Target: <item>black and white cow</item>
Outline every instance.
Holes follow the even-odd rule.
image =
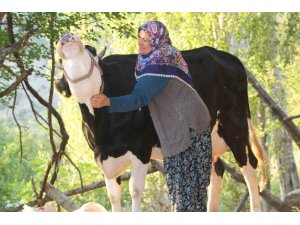
[[[204,47],[182,52],[183,56],[188,64],[195,88],[208,106],[212,120],[211,124],[213,128],[212,135],[213,157],[214,164],[212,170],[208,204],[209,211],[219,211],[219,198],[221,187],[221,181],[224,170],[219,158],[229,147],[238,163],[244,176],[249,190],[251,211],[260,211],[258,182],[256,169],[258,163],[263,169],[264,164],[263,151],[255,135],[251,122],[247,91],[247,77],[242,63],[234,56],[228,53],[220,51],[210,47]],[[140,208],[140,204],[147,168],[147,164],[150,160],[152,154],[152,158],[161,158],[161,153],[154,147],[159,147],[159,142],[147,107],[127,113],[108,113],[108,108],[97,109],[93,111],[89,105],[83,101],[79,102],[83,122],[82,128],[87,141],[94,152],[96,161],[104,174],[113,211],[121,211],[120,199],[121,195],[120,184],[117,178],[131,163],[132,167],[130,183],[130,192],[132,199],[132,210],[137,212]],[[88,52],[84,50],[79,38],[74,35],[66,46],[58,46],[58,51],[63,59],[65,76],[68,81],[61,79],[57,86],[58,90],[71,94],[69,85],[73,94],[76,92],[82,95],[86,94],[81,83],[90,82],[92,88],[95,84],[99,91],[109,96],[118,96],[130,93],[135,84],[134,69],[137,55],[112,55],[98,61],[100,68],[93,68],[99,70],[98,77],[101,73],[101,82],[90,77],[73,84],[67,74],[72,73],[72,67],[66,68],[71,54],[78,54],[75,58],[78,60],[79,53],[85,55],[85,64],[81,64],[76,60],[76,67],[85,67],[85,73],[74,69],[73,73],[83,78],[91,70],[92,60]],[[95,48],[87,47],[95,55]],[[69,59],[64,56],[63,49],[65,48],[65,55],[69,55]],[[82,46],[76,48],[76,44]],[[90,62],[86,59],[90,58]]]

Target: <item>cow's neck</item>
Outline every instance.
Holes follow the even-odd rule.
[[[79,103],[84,104],[88,107],[90,113],[94,116],[94,110],[91,104],[91,97],[94,95],[99,93],[102,82],[102,78],[101,76],[102,72],[100,68],[95,68],[92,70],[92,74],[88,79],[84,79],[77,83],[73,83],[68,81],[69,86],[72,92],[77,99]],[[83,52],[74,56],[73,57],[63,61],[64,70],[69,75],[67,76],[74,80],[86,75],[89,71],[91,66],[91,61],[92,59],[87,51],[83,51]]]
[[[81,53],[79,53],[72,57],[68,59],[63,61],[63,65],[64,69],[70,78],[73,80],[77,79],[87,74],[90,68],[91,63],[91,59],[88,52],[84,51]]]

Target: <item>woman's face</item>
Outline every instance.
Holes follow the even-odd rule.
[[[147,55],[148,54],[152,51],[152,47],[150,43],[148,35],[145,31],[141,29],[138,35],[138,41],[139,53],[143,55]]]

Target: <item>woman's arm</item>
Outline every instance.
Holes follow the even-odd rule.
[[[110,112],[125,112],[132,111],[147,105],[156,95],[160,93],[167,84],[170,78],[150,76],[146,76],[139,79],[134,88],[131,94],[126,95],[117,97],[108,97],[102,94],[95,95],[92,99],[92,106],[95,108],[99,108],[105,106],[110,106]]]

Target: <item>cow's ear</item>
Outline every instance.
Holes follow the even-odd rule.
[[[55,81],[55,86],[59,93],[60,93],[64,96],[69,98],[72,94],[71,95],[71,91],[67,82],[63,76],[60,80]]]
[[[82,43],[81,39],[77,38],[79,39],[77,40],[79,45],[80,51],[83,52],[85,48],[84,47],[83,43]]]
[[[62,45],[60,41],[58,41],[56,48],[56,50],[60,58],[63,59],[65,58],[63,53],[62,50]]]
[[[97,55],[97,52],[95,48],[89,45],[86,45],[84,46],[86,50],[87,49],[94,57]]]

